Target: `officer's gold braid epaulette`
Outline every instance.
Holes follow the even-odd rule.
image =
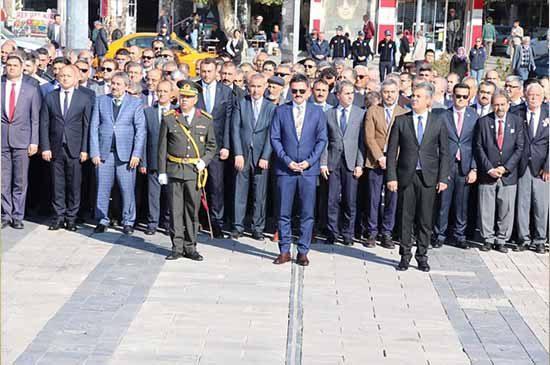
[[[211,119],[212,121],[213,117],[213,116],[207,112],[201,109],[201,114],[208,118],[209,119]]]
[[[163,116],[174,116],[175,118],[176,114],[176,111],[172,109],[168,111],[163,114]]]

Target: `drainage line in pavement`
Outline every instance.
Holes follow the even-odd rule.
[[[288,365],[301,365],[302,355],[303,312],[303,305],[302,301],[303,297],[303,284],[304,268],[292,262],[291,267],[291,282],[289,296],[289,306],[286,355],[285,364]]]

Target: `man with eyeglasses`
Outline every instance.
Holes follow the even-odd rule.
[[[335,107],[338,103],[337,99],[333,93],[334,86],[337,80],[337,73],[335,69],[331,67],[323,69],[320,73],[319,78],[323,79],[329,86],[329,94],[327,98],[327,103]]]
[[[155,38],[152,42],[152,48],[156,57],[160,57],[161,51],[165,48],[165,44],[162,40],[156,39]]]
[[[160,53],[160,57],[168,61],[174,61],[175,58],[174,53],[171,49],[167,48],[163,48]]]
[[[492,108],[491,101],[493,94],[495,93],[496,87],[493,83],[486,81],[479,84],[477,98],[476,96],[477,102],[473,107],[475,108],[476,112],[480,118],[485,116],[492,112]]]
[[[480,250],[489,251],[493,248],[502,253],[507,253],[506,243],[511,237],[514,224],[515,206],[518,178],[518,166],[523,154],[525,141],[523,129],[523,121],[517,116],[509,112],[509,98],[505,91],[497,90],[492,96],[492,106],[495,111],[479,119],[475,140],[475,152],[477,159],[479,187],[480,232],[484,243]]]
[[[343,238],[343,244],[347,246],[353,245],[353,236],[355,232],[356,208],[358,180],[363,173],[364,157],[365,152],[363,126],[365,111],[352,104],[355,92],[354,84],[346,79],[336,83],[336,93],[339,103],[337,107],[332,108],[325,113],[327,120],[328,143],[321,157],[321,163],[320,171],[323,178],[328,181],[328,231],[327,244],[334,244],[341,234]],[[342,204],[343,210],[339,209]]]
[[[283,79],[285,83],[282,93],[282,99],[285,103],[292,100],[292,95],[289,90],[289,83],[292,76],[291,65],[289,64],[281,64],[276,68],[275,75],[275,76],[279,77]]]
[[[466,230],[470,187],[477,181],[477,165],[474,156],[474,143],[475,131],[478,117],[474,109],[468,106],[469,88],[466,84],[458,83],[453,87],[453,107],[440,112],[441,119],[447,128],[448,136],[450,164],[450,179],[448,187],[441,195],[440,205],[435,224],[432,239],[432,247],[437,248],[441,247],[452,233],[455,246],[464,249],[469,249],[465,234]],[[448,225],[450,212],[454,217],[454,226],[452,230]]]
[[[510,75],[505,79],[505,83],[504,87],[509,96],[511,101],[510,104],[510,112],[514,113],[520,106],[525,104],[523,97],[523,82],[519,76],[514,75]]]
[[[96,94],[98,96],[109,94],[111,92],[110,83],[111,85],[111,80],[118,67],[117,63],[113,60],[105,59],[102,64],[102,66],[98,69],[101,73],[102,77],[102,81],[95,86],[91,84],[91,88]]]
[[[313,59],[309,58],[306,58],[303,63],[305,71],[306,76],[311,80],[315,79],[316,77],[317,67],[316,63]]]
[[[141,61],[143,69],[143,77],[145,78],[148,72],[154,68],[155,53],[154,52],[151,48],[147,48],[143,50],[141,57]]]
[[[366,66],[362,65],[358,65],[354,67],[354,69],[356,74],[356,78],[355,85],[356,89],[361,95],[365,95],[366,93],[366,86],[369,80],[368,72],[368,68]]]
[[[128,49],[130,56],[130,60],[134,62],[141,62],[142,51],[141,48],[135,45],[128,47]]]
[[[102,233],[106,231],[110,221],[108,215],[111,192],[115,176],[122,195],[122,217],[123,233],[130,236],[133,232],[136,215],[135,200],[135,192],[136,170],[143,156],[146,137],[145,119],[141,100],[127,95],[126,91],[129,86],[130,81],[126,73],[118,72],[113,75],[111,81],[111,93],[97,97],[93,110],[90,125],[90,156],[97,169],[97,185],[96,218],[98,222],[93,233]]]
[[[271,125],[271,144],[276,157],[274,169],[277,179],[278,195],[280,211],[278,229],[280,239],[279,243],[280,255],[274,260],[274,264],[282,264],[291,261],[290,249],[292,236],[291,221],[294,199],[297,194],[299,199],[300,235],[298,242],[298,249],[297,264],[304,266],[310,265],[307,255],[312,239],[317,179],[320,173],[320,157],[327,143],[327,120],[325,114],[320,107],[307,102],[310,90],[308,78],[304,75],[298,74],[291,79],[290,86],[293,99],[292,103],[283,104],[276,109]]]

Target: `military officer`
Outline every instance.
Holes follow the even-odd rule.
[[[206,167],[214,156],[217,150],[212,118],[209,114],[202,110],[195,108],[198,99],[199,85],[186,80],[179,83],[179,110],[171,110],[163,115],[159,135],[159,148],[158,159],[159,181],[161,185],[169,184],[169,195],[171,210],[170,234],[172,242],[172,253],[165,258],[169,260],[174,260],[184,257],[197,261],[202,261],[203,257],[196,251],[198,224],[198,216],[200,205],[201,193],[205,185],[207,176]]]
[[[331,40],[329,45],[331,51],[331,55],[333,59],[338,58],[347,58],[350,53],[350,48],[349,41],[343,34],[343,29],[341,25],[336,28],[336,34]]]
[[[351,53],[353,61],[353,67],[358,65],[362,65],[366,66],[369,56],[372,54],[369,43],[364,37],[364,32],[359,30],[357,39],[353,43],[351,49]]]

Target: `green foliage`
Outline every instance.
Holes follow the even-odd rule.
[[[500,80],[504,80],[508,75],[512,74],[511,69],[511,64],[509,63],[503,63],[501,58],[497,58],[496,64],[496,68],[495,69],[499,75],[500,79]]]
[[[450,61],[452,57],[453,56],[449,54],[445,52],[445,53],[442,54],[440,58],[435,61],[432,65],[433,70],[435,70],[439,76],[444,76],[444,77],[449,74]]]
[[[280,6],[283,4],[283,0],[255,0],[255,2],[263,5],[272,6]]]

